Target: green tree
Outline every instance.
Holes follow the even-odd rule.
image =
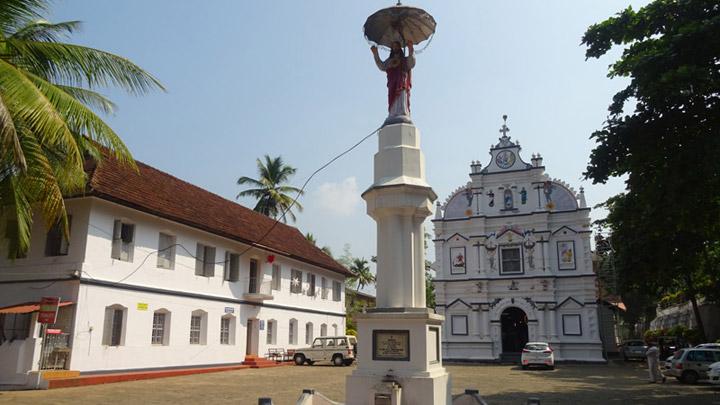
[[[22,255],[28,250],[34,209],[41,213],[48,228],[59,222],[67,234],[67,219],[63,196],[84,190],[86,178],[83,168],[85,157],[90,155],[101,161],[103,157],[101,147],[105,148],[109,154],[130,165],[134,163],[129,151],[119,137],[95,112],[112,113],[116,106],[95,90],[99,88],[116,87],[137,95],[163,87],[155,78],[125,58],[101,50],[65,43],[64,39],[80,28],[80,21],[71,21],[54,24],[42,19],[42,15],[48,12],[48,0],[4,0],[0,6],[0,146],[0,215],[9,225],[5,232],[9,239],[9,257],[14,258]]]
[[[596,143],[585,176],[595,183],[604,183],[612,176],[627,175],[626,192],[611,198],[604,204],[610,212],[602,225],[611,228],[620,283],[627,291],[651,291],[657,298],[667,292],[680,290],[691,301],[700,331],[704,332],[697,301],[702,292],[720,291],[720,278],[712,258],[720,236],[720,88],[720,8],[715,0],[657,0],[635,12],[630,6],[617,15],[589,28],[583,37],[587,58],[599,58],[615,46],[625,47],[622,57],[610,66],[609,77],[629,77],[629,84],[615,95],[609,107],[610,114],[603,128],[591,134]],[[625,112],[629,103],[634,107],[632,112]]]
[[[258,200],[253,210],[276,219],[281,216],[282,222],[287,222],[288,215],[295,222],[297,216],[292,212],[291,206],[301,212],[304,207],[297,201],[293,204],[294,198],[287,194],[295,192],[297,196],[304,194],[303,190],[286,184],[297,169],[283,163],[282,157],[272,158],[265,154],[264,161],[257,159],[257,167],[259,174],[259,178],[255,179],[245,176],[240,177],[237,181],[238,186],[248,184],[254,187],[238,193],[237,198],[250,196]]]
[[[315,237],[312,233],[308,232],[305,235],[306,240],[316,246],[317,245],[317,241]]]
[[[353,274],[353,276],[349,278],[353,281],[350,282],[356,287],[356,291],[358,291],[364,287],[372,284],[376,281],[375,277],[370,270],[367,259],[362,258],[354,258],[351,265],[349,269]]]

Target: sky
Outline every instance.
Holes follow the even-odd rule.
[[[376,10],[393,5],[395,1],[279,1],[214,1],[127,0],[120,2],[89,0],[55,0],[49,18],[53,21],[82,20],[83,29],[67,41],[98,48],[129,58],[159,79],[168,90],[136,98],[112,89],[103,90],[119,107],[115,114],[106,118],[138,160],[234,201],[241,188],[235,183],[239,176],[257,177],[256,159],[264,155],[279,156],[298,170],[291,183],[298,186],[327,161],[376,129],[387,115],[386,76],[376,68],[361,29],[367,17]],[[522,144],[525,161],[534,153],[542,153],[548,175],[584,189],[590,207],[624,190],[623,179],[613,179],[603,186],[582,179],[594,142],[589,135],[602,127],[612,95],[627,84],[626,80],[607,78],[608,66],[621,55],[618,48],[599,60],[585,60],[581,38],[586,29],[633,4],[634,9],[647,3],[627,0],[479,1],[417,1],[405,4],[423,8],[437,20],[437,32],[427,49],[417,55],[411,100],[413,121],[422,133],[421,143],[426,159],[427,180],[443,202],[453,190],[468,183],[469,163],[476,159],[487,165],[490,145],[497,142],[503,114],[508,114],[509,135]],[[367,214],[360,195],[372,182],[372,164],[378,137],[373,137],[314,177],[300,201],[304,207],[295,225],[304,233],[311,232],[321,246],[328,245],[337,257],[348,243],[354,256],[369,258],[376,252],[375,224]],[[606,215],[600,208],[590,213],[594,220]],[[241,198],[239,202],[252,208],[254,201]]]

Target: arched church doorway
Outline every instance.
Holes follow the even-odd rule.
[[[528,340],[528,319],[526,313],[517,307],[509,307],[502,312],[501,317],[502,352],[506,353],[521,352]]]

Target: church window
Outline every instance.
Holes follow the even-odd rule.
[[[511,189],[505,189],[504,192],[504,209],[508,210],[513,209],[514,204],[513,199],[513,193]]]
[[[522,273],[522,267],[520,247],[518,246],[514,246],[510,247],[502,247],[500,250],[501,261],[501,265],[500,272],[503,274],[511,274]]]
[[[468,335],[468,320],[466,315],[451,315],[451,329],[452,335]]]
[[[69,243],[61,226],[59,220],[55,225],[51,227],[46,237],[45,256],[64,256],[68,254]],[[72,217],[68,215],[68,227],[70,225]]]
[[[563,335],[570,336],[582,336],[581,314],[562,314],[562,321]]]

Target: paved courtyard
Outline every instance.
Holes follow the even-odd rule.
[[[331,366],[289,367],[242,370],[218,373],[44,391],[0,392],[0,404],[97,404],[104,403],[137,405],[142,404],[256,404],[259,396],[271,396],[277,405],[293,404],[304,388],[314,388],[334,400],[344,401],[344,377],[353,371],[354,367],[335,368]],[[522,370],[518,367],[501,365],[450,365],[446,367],[451,374],[454,394],[461,392],[466,388],[477,388],[489,404],[524,404],[529,396],[538,396],[543,404],[720,404],[720,388],[704,384],[692,386],[682,385],[673,379],[664,385],[646,383],[646,372],[640,363],[625,364],[618,362],[607,365],[560,365],[554,370]]]

